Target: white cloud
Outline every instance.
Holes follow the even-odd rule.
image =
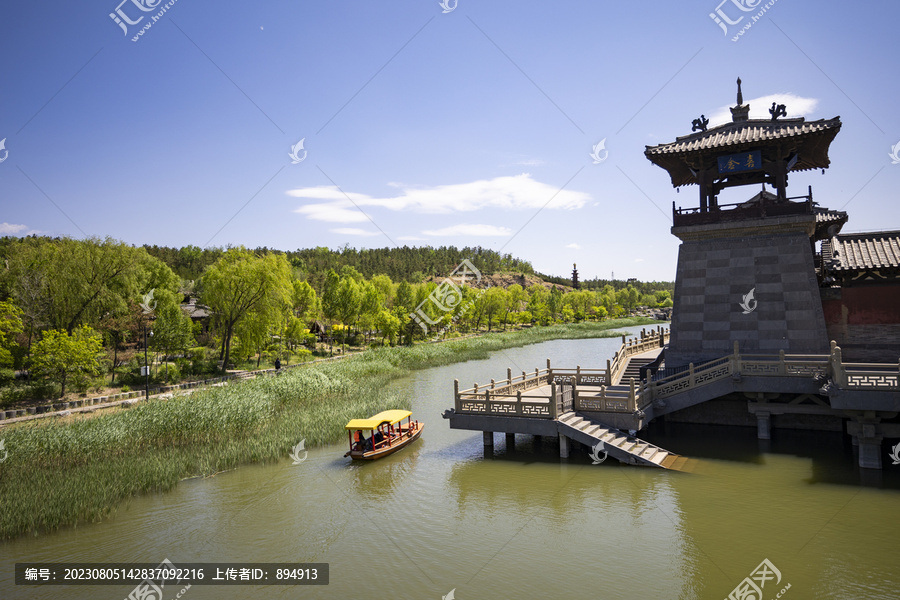
[[[417,236],[401,236],[396,238],[397,239],[403,241],[424,241],[428,238],[425,238]]]
[[[642,258],[636,258],[635,257],[634,262],[643,262],[646,260]]]
[[[358,228],[336,228],[334,229],[330,229],[331,232],[343,235],[360,236],[377,236],[382,234],[378,232],[369,231]]]
[[[750,104],[749,119],[770,119],[769,110],[773,102],[786,105],[787,118],[806,117],[813,114],[818,104],[818,99],[798,96],[792,93],[783,93],[779,94],[773,94],[752,99],[745,100],[745,104]],[[730,106],[722,106],[709,116],[710,127],[732,121]]]
[[[23,224],[12,224],[4,222],[0,224],[0,235],[9,235],[13,236],[18,235],[22,232],[28,230],[27,226]]]
[[[575,243],[570,243],[565,246],[566,248],[575,249],[580,249],[581,247],[579,244]]]
[[[316,220],[341,223],[363,222],[369,219],[360,211],[361,207],[377,207],[395,211],[406,211],[428,214],[449,214],[457,212],[471,212],[487,208],[499,208],[507,210],[534,210],[543,208],[569,210],[580,209],[591,197],[587,193],[568,190],[560,190],[556,187],[536,181],[528,173],[514,176],[503,176],[488,180],[479,180],[467,183],[423,187],[401,186],[402,192],[392,197],[376,198],[360,193],[345,193],[333,186],[323,186],[288,190],[287,194],[296,198],[328,201],[302,205],[294,211]]]
[[[505,227],[500,227],[492,225],[480,224],[460,224],[436,230],[426,230],[421,233],[431,236],[484,236],[505,237],[511,235],[512,231]]]

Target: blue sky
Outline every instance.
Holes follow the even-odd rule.
[[[755,0],[624,3],[577,1],[563,3],[446,1],[446,14],[437,0],[379,2],[308,0],[218,3],[207,0],[177,0],[135,41],[131,40],[167,3],[156,0],[0,2],[0,140],[0,233],[114,237],[133,244],[272,247],[287,250],[312,246],[481,245],[529,260],[538,271],[565,276],[577,261],[581,276],[674,280],[678,241],[670,233],[672,204],[697,206],[697,187],[674,191],[665,172],[645,159],[643,148],[690,133],[692,120],[702,113],[713,118],[735,102],[735,78],[741,76],[745,101],[763,118],[773,96],[785,98],[789,117],[828,118],[840,115],[844,126],[831,147],[831,169],[790,175],[790,191],[797,196],[810,184],[819,203],[851,212],[847,231],[900,229],[900,211],[896,206],[900,168],[888,155],[900,140],[896,48],[900,4],[776,1],[734,42],[731,38],[768,4]],[[724,32],[709,15],[717,9],[737,23]],[[134,22],[125,33],[109,15],[117,10]],[[595,165],[589,153],[605,139],[606,160]],[[757,192],[725,191],[721,202],[736,202]],[[289,152],[302,138],[303,146],[294,165]]]

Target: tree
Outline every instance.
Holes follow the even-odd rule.
[[[130,361],[135,354],[134,350],[124,350],[123,345],[127,340],[135,338],[140,335],[142,324],[144,317],[142,309],[137,302],[131,301],[123,312],[115,313],[108,313],[100,320],[99,327],[106,339],[107,346],[113,353],[110,371],[110,385],[115,384],[116,369]]]
[[[372,277],[370,282],[378,291],[382,299],[384,308],[389,309],[393,306],[394,286],[391,280],[387,275],[381,274]]]
[[[413,333],[412,328],[416,326],[414,321],[409,315],[416,308],[416,298],[415,291],[411,285],[407,282],[403,280],[398,286],[394,302],[394,314],[402,320],[401,331],[407,331],[407,343],[412,343],[412,337]],[[401,313],[406,317],[400,317]],[[400,342],[402,344],[402,335]]]
[[[100,366],[98,357],[102,350],[102,341],[90,327],[80,326],[71,334],[61,330],[51,330],[44,332],[42,339],[33,346],[32,369],[36,375],[46,377],[60,385],[60,397],[64,396],[67,381],[70,377],[98,375]]]
[[[360,312],[362,300],[362,293],[361,286],[353,276],[347,275],[341,279],[337,289],[337,303],[335,315],[338,321],[347,328],[357,323]],[[342,338],[342,346],[344,346],[346,341],[346,328],[345,334]]]
[[[317,316],[320,306],[319,300],[315,291],[307,281],[293,280],[293,293],[292,297],[293,303],[294,313],[298,318],[304,322],[312,321]]]
[[[79,240],[64,238],[44,241],[38,244],[22,244],[13,251],[9,267],[14,276],[13,295],[21,301],[26,299],[42,306],[41,312],[50,328],[72,332],[80,324],[96,325],[105,314],[123,312],[127,307],[128,300],[139,296],[154,288],[177,291],[178,281],[171,269],[159,260],[152,257],[142,248],[136,248],[110,238]]]
[[[505,313],[503,322],[505,330],[511,312],[516,312],[520,311],[525,303],[528,299],[528,295],[520,284],[512,284],[506,289],[505,306]]]
[[[223,360],[223,371],[227,368],[235,329],[241,320],[249,317],[258,318],[267,323],[279,322],[279,315],[291,306],[292,285],[290,267],[284,255],[268,254],[264,256],[257,256],[242,247],[230,249],[215,263],[208,268],[202,278],[202,299],[214,312],[222,331],[222,348],[220,354]]]
[[[167,294],[163,294],[158,300],[156,311],[157,317],[153,324],[153,331],[152,344],[155,349],[162,350],[165,355],[174,350],[186,351],[194,342],[192,322],[189,316],[182,311],[178,302]],[[168,361],[166,363],[166,381],[168,381]]]
[[[479,297],[479,301],[483,302],[483,312],[488,325],[488,331],[492,331],[492,324],[495,316],[503,311],[506,304],[506,293],[504,289],[499,287],[492,287]]]
[[[387,310],[381,310],[377,317],[375,322],[376,326],[382,333],[382,344],[387,340],[389,344],[393,346],[394,342],[394,337],[400,330],[402,320]]]
[[[363,282],[361,293],[360,321],[364,329],[366,338],[366,342],[368,342],[368,333],[371,328],[375,326],[375,322],[380,314],[384,309],[384,300],[379,289],[374,286],[371,282]]]
[[[11,350],[16,345],[15,338],[18,334],[23,332],[23,324],[22,319],[23,311],[10,300],[0,302],[0,367],[12,367],[14,363],[13,356]]]
[[[548,311],[549,312],[551,321],[555,321],[560,313],[563,305],[563,294],[559,287],[554,286],[550,291],[549,298],[547,303]]]

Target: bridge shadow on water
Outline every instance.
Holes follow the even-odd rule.
[[[887,440],[882,445],[883,470],[858,468],[858,449],[853,445],[849,436],[840,432],[785,429],[773,428],[770,440],[758,440],[755,427],[655,422],[638,434],[641,438],[688,458],[720,460],[763,465],[767,454],[803,457],[812,460],[812,475],[806,480],[810,484],[827,484],[872,487],[883,489],[900,490],[900,465],[894,466],[889,456],[890,446]]]

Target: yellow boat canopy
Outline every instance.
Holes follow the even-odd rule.
[[[367,419],[353,419],[349,421],[345,427],[346,430],[375,430],[381,423],[388,422],[392,425],[411,416],[412,412],[405,410],[400,410],[395,409],[381,412]]]

